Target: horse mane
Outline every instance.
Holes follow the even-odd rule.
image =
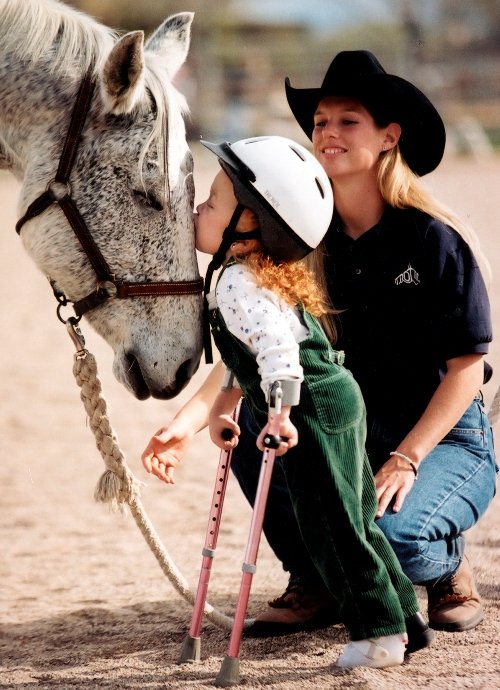
[[[55,0],[1,0],[0,44],[3,51],[13,53],[26,62],[37,63],[49,56],[49,68],[52,74],[63,74],[75,67],[85,71],[92,67],[97,72],[103,57],[107,55],[117,37],[116,32],[98,22],[89,16]]]

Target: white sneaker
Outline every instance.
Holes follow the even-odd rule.
[[[381,668],[403,664],[406,644],[404,634],[394,635],[355,641],[350,642],[346,647],[336,662],[336,667],[351,668],[361,666],[373,668]]]

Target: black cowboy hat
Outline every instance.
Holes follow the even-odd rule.
[[[307,135],[311,140],[314,124],[314,114],[319,102],[324,98],[330,96],[342,96],[354,98],[362,103],[372,115],[379,126],[384,126],[394,121],[401,125],[402,133],[399,142],[400,151],[409,167],[419,176],[429,173],[437,167],[443,156],[446,136],[443,122],[438,112],[426,96],[416,87],[405,79],[387,73],[371,52],[361,51],[345,51],[338,53],[331,63],[320,88],[298,89],[291,86],[289,78],[285,80],[286,95],[291,109],[297,121]]]

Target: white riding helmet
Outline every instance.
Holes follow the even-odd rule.
[[[321,165],[307,149],[290,139],[279,136],[261,136],[240,140],[234,143],[213,144],[205,141],[200,142],[207,148],[216,154],[222,167],[232,180],[236,198],[240,204],[252,210],[258,216],[262,243],[267,253],[276,261],[287,261],[301,259],[317,247],[328,230],[333,215],[333,194],[330,181]]]

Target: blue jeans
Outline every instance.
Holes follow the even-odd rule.
[[[464,550],[463,532],[473,526],[484,513],[495,495],[496,467],[492,433],[481,400],[476,398],[454,428],[421,464],[418,478],[399,512],[393,514],[390,507],[378,523],[394,550],[406,575],[416,584],[434,584],[451,576],[459,566]],[[271,548],[293,579],[311,583],[320,582],[320,578],[303,543],[290,500],[280,463],[276,463],[269,495],[264,523],[264,533]],[[232,469],[247,499],[253,505],[262,455],[254,445],[258,430],[252,417],[243,404],[239,421],[242,432],[239,443],[233,454]]]
[[[377,522],[391,544],[406,574],[414,584],[433,584],[449,578],[457,569],[463,557],[464,545],[463,532],[474,526],[486,510],[494,497],[497,467],[495,461],[492,432],[480,398],[476,398],[453,429],[449,433],[421,463],[418,478],[405,500],[399,513],[393,513],[390,507]]]

